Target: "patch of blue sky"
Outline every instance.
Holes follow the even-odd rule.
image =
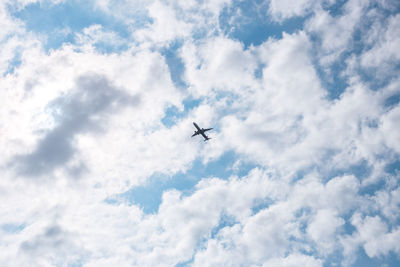
[[[185,111],[189,111],[197,107],[201,104],[202,100],[203,99],[189,97],[185,99],[184,98],[183,103]]]
[[[161,49],[161,54],[164,56],[170,72],[171,79],[176,87],[179,88],[186,88],[187,86],[185,82],[182,78],[185,69],[184,64],[182,60],[179,56],[179,50],[182,45],[182,41],[178,40],[175,40],[175,41],[169,44],[168,46]]]
[[[221,230],[226,227],[231,227],[238,223],[234,216],[229,215],[225,213],[222,213],[219,222],[219,224],[211,230],[211,238],[218,238],[218,234],[220,231]]]
[[[335,100],[333,99],[338,99],[348,86],[346,78],[343,74],[346,68],[346,61],[350,56],[359,55],[369,49],[368,44],[365,43],[365,34],[375,21],[376,20],[366,19],[357,25],[352,36],[352,40],[334,63],[327,68],[320,66],[318,60],[318,53],[311,53],[315,56],[313,62],[318,75],[319,76],[323,86],[328,91],[328,99]],[[387,73],[380,77],[376,75],[376,71],[373,67],[368,69],[359,69],[357,70],[363,80],[369,84],[372,90],[377,90],[383,87],[389,83],[391,78],[396,77],[395,73]],[[336,1],[333,5],[325,6],[325,9],[334,17],[343,15],[344,9],[344,5],[348,1]],[[321,41],[317,35],[311,35],[310,38],[313,43],[313,51],[318,51],[321,46]],[[390,15],[391,11],[379,9],[382,14],[382,18],[386,19]],[[378,8],[378,4],[372,4],[372,6]]]
[[[253,204],[252,209],[252,214],[254,215],[265,209],[266,209],[272,204],[273,204],[272,200],[271,200],[268,198],[261,199],[260,197],[260,199],[256,199]]]
[[[344,5],[349,1],[346,0],[337,0],[332,3],[327,1],[322,3],[322,7],[329,12],[330,15],[334,17],[343,15],[344,8],[343,10]]]
[[[367,83],[370,89],[374,91],[377,91],[385,87],[391,83],[395,79],[397,79],[400,68],[400,63],[393,61],[386,67],[384,62],[381,66],[361,67],[357,68],[358,73],[363,82]],[[364,52],[368,51],[370,48],[366,46],[364,40],[365,36],[365,29],[357,29],[353,35],[353,44],[352,48],[345,52],[342,58],[344,58],[342,61],[347,57],[351,55],[360,55]],[[365,28],[368,28],[373,25],[366,25]]]
[[[323,267],[335,267],[343,265],[340,263],[342,262],[344,258],[343,259],[343,254],[339,251],[336,250],[327,257],[324,260]],[[310,256],[314,256],[313,254],[318,252],[314,251]]]
[[[282,37],[283,32],[290,33],[294,33],[302,28],[306,18],[300,17],[291,18],[281,22],[274,22],[268,15],[268,5],[265,4],[265,1],[259,0],[255,0],[251,1],[239,1],[230,6],[223,9],[219,18],[220,26],[224,34],[234,39],[241,41],[247,49],[250,45],[259,45],[271,37],[278,39]]]
[[[154,175],[149,179],[145,185],[140,186],[131,188],[130,190],[118,196],[118,197],[127,201],[131,204],[139,205],[143,210],[147,214],[156,213],[162,200],[162,194],[167,191],[172,190],[178,190],[183,192],[183,194],[189,194],[192,188],[196,185],[199,180],[195,177],[189,174],[179,173],[171,177],[169,176],[160,174]]]
[[[363,248],[359,248],[358,252],[355,259],[355,262],[350,265],[356,267],[374,267],[378,266],[387,267],[395,267],[399,266],[400,261],[399,260],[394,253],[390,253],[389,255],[385,256],[376,257],[370,258],[365,252]],[[338,252],[334,252],[334,253],[328,256],[324,261],[323,267],[332,267],[341,266],[342,262],[344,259],[342,253]]]
[[[385,171],[389,174],[393,175],[400,174],[400,157],[398,156],[396,160],[393,161],[385,166]]]
[[[374,128],[377,129],[379,126],[379,120],[375,119],[369,119],[366,121],[366,125],[370,128]]]
[[[364,249],[360,248],[358,252],[356,261],[352,265],[352,266],[357,267],[373,267],[380,266],[391,267],[395,267],[400,266],[400,261],[399,256],[391,252],[388,255],[376,257],[370,257],[366,254]]]
[[[344,10],[344,8],[345,4],[349,2],[348,0],[337,0],[332,2],[330,1],[326,1],[322,3],[322,7],[326,10],[328,11],[331,16],[336,17],[344,15],[345,8]],[[371,1],[370,4],[369,8],[375,8],[381,10],[384,14],[386,16],[400,12],[400,3],[395,1],[384,3],[377,1]],[[389,8],[383,8],[381,7],[386,7],[385,6]]]
[[[233,169],[233,174],[239,177],[243,177],[247,175],[250,171],[256,168],[261,168],[260,166],[250,161],[240,161],[236,168]]]
[[[258,64],[258,65],[254,72],[254,77],[257,79],[262,79],[263,75],[263,69],[264,69],[266,65],[264,64]]]
[[[169,128],[176,124],[179,119],[184,117],[187,114],[183,112],[182,112],[175,106],[170,106],[172,107],[168,107],[165,113],[165,115],[161,120],[161,121],[165,127]]]
[[[365,35],[377,20],[381,20],[382,24],[387,24],[391,15],[396,14],[400,11],[400,4],[397,4],[396,8],[390,9],[382,9],[380,5],[372,2],[370,8],[376,8],[378,16],[374,19],[363,19],[356,27],[352,36],[352,39],[349,45],[332,66],[327,71],[320,68],[316,65],[317,71],[321,78],[323,85],[328,89],[330,98],[334,99],[338,98],[348,85],[345,79],[341,74],[345,69],[346,64],[345,63],[347,58],[355,55],[359,56],[370,49],[370,48],[377,43],[365,43]],[[376,91],[388,85],[392,80],[397,78],[398,71],[400,70],[400,64],[394,61],[390,63],[391,66],[385,71],[380,71],[377,75],[377,69],[383,69],[381,65],[379,68],[374,67],[362,68],[358,68],[357,71],[363,81],[367,83],[370,89]],[[333,15],[342,15],[342,9],[343,3],[338,2],[332,6],[329,10]],[[314,39],[317,45],[312,49],[318,49],[318,40]]]
[[[371,184],[369,184],[364,186],[359,189],[359,194],[363,196],[371,196],[375,195],[378,191],[386,187],[386,181],[385,179],[381,179]]]
[[[249,107],[241,104],[241,99],[244,95],[239,95],[245,91],[253,89],[246,87],[248,88],[243,88],[242,92],[237,93],[229,90],[232,88],[222,89],[216,89],[213,93],[211,97],[205,97],[206,102],[219,107],[216,111],[220,117],[228,116],[232,114],[241,114],[242,119],[246,118],[245,117],[245,112],[249,110]],[[214,125],[215,128],[218,125]]]
[[[339,99],[342,94],[348,86],[347,79],[343,74],[347,67],[346,60],[352,53],[351,51],[344,52],[339,56],[337,60],[333,62],[330,66],[324,66],[320,64],[321,43],[322,41],[318,35],[313,34],[309,34],[309,38],[311,42],[311,48],[310,55],[312,63],[321,83],[322,87],[326,90],[327,94],[327,99],[332,100]]]
[[[343,217],[344,221],[343,229],[342,227],[344,233],[348,235],[352,235],[353,233],[357,232],[357,230],[355,226],[351,223],[351,218],[353,215],[354,214],[350,213],[348,215]]]
[[[197,107],[201,104],[202,100],[203,99],[195,99],[191,97],[189,97],[183,100],[184,109],[185,110],[181,111],[175,106],[168,107],[165,113],[165,115],[161,120],[161,121],[164,125],[165,126],[169,128],[176,124],[178,120],[187,116],[188,112]]]
[[[369,177],[371,174],[373,170],[373,166],[368,163],[369,162],[365,160],[361,160],[359,163],[352,165],[347,169],[345,170],[343,170],[343,174],[347,174],[346,173],[354,175],[354,176],[360,180],[363,180]]]
[[[365,252],[365,251],[361,246],[357,252],[355,262],[350,265],[355,267],[374,266],[388,266],[386,267],[395,266],[400,266],[399,264],[400,262],[398,257],[393,253],[387,254],[389,255],[370,258]],[[328,267],[340,266],[344,259],[342,251],[336,250],[325,259],[323,266]],[[343,217],[345,223],[340,231],[344,231],[345,234],[351,236],[352,234],[357,232],[357,230],[350,222],[352,214],[349,214]],[[311,251],[309,255],[313,256],[316,251]]]
[[[201,159],[195,160],[191,168],[184,173],[181,172],[171,176],[166,175],[159,173],[154,175],[148,179],[147,183],[141,186],[136,186],[124,193],[110,198],[106,200],[106,203],[117,205],[120,201],[126,201],[131,204],[139,205],[145,213],[149,214],[157,212],[162,200],[162,194],[169,190],[180,190],[185,197],[193,193],[196,185],[202,178],[216,177],[220,179],[227,179],[232,175],[237,175],[240,177],[246,174],[252,169],[253,165],[249,164],[240,164],[239,169],[232,168],[237,159],[237,155],[233,152],[227,152],[218,159],[204,164]]]
[[[392,108],[399,104],[400,100],[400,93],[397,93],[385,99],[384,104],[384,106],[388,108]]]
[[[346,175],[353,175],[361,181],[369,178],[373,170],[373,166],[366,161],[368,160],[362,159],[355,163],[343,168],[341,167],[336,167],[329,164],[331,160],[339,151],[334,150],[326,151],[326,154],[323,159],[322,163],[317,166],[311,166],[299,171],[295,176],[295,181],[302,178],[306,174],[316,169],[322,176],[324,181],[327,182],[333,178]],[[329,167],[325,169],[325,163]]]
[[[22,63],[21,56],[21,51],[19,51],[18,49],[14,52],[14,56],[8,64],[7,70],[3,73],[3,76],[6,76],[8,74],[13,74],[16,68],[18,68],[21,64]]]
[[[292,178],[290,183],[293,185],[300,180],[301,180],[310,173],[316,172],[320,174],[320,177],[325,183],[334,178],[340,176],[347,175],[351,174],[349,168],[336,168],[330,164],[332,162],[332,158],[341,151],[334,149],[326,149],[320,152],[322,153],[321,157],[321,163],[317,164],[318,165],[311,164],[299,170],[293,174]]]
[[[321,83],[323,87],[327,92],[327,99],[332,100],[339,99],[342,94],[347,89],[348,85],[346,78],[342,74],[346,67],[343,60],[339,60],[333,63],[331,67],[327,70],[321,67],[317,61],[318,60],[314,60],[314,66],[318,76],[319,76]]]
[[[353,55],[360,55],[364,49],[362,41],[354,39],[353,46],[341,54],[338,59],[327,68],[321,66],[318,61],[317,54],[314,54],[313,63],[315,69],[323,87],[327,92],[327,99],[332,100],[339,99],[343,92],[345,92],[349,84],[346,76],[344,73],[347,67],[346,64],[346,59]],[[368,68],[357,68],[358,73],[363,82],[367,83],[370,89],[374,91],[378,91],[388,85],[391,81],[397,77],[397,74],[400,69],[400,63],[392,69],[380,75],[382,76],[377,75],[377,69],[372,67]],[[319,46],[318,41],[314,38],[310,38],[314,41],[313,50],[317,50]],[[394,97],[391,101],[398,103],[398,98]],[[391,104],[390,100],[387,104]],[[356,35],[355,38],[359,38]]]
[[[382,11],[385,17],[390,17],[388,16],[392,15],[396,14],[400,12],[400,2],[398,1],[382,1],[384,2],[376,1],[371,1],[370,3],[370,7],[373,8],[378,9]]]
[[[183,267],[190,266],[192,265],[194,261],[194,257],[193,256],[190,260],[181,262],[175,265],[175,267]]]
[[[333,178],[348,175],[352,175],[356,177],[360,183],[367,179],[371,176],[374,167],[365,160],[361,160],[361,161],[348,167],[349,168],[343,168],[331,170],[327,177],[327,181]],[[382,179],[380,179],[371,184],[365,185],[360,188],[359,194],[363,195],[367,195],[371,196],[386,186],[386,181],[383,176]]]
[[[15,234],[20,232],[25,228],[25,224],[5,223],[7,224],[2,224],[1,227],[2,230],[7,233]]]
[[[330,169],[316,168],[321,175],[321,177],[325,183],[328,183],[331,179],[347,175],[352,175],[356,177],[361,184],[370,177],[374,169],[373,165],[369,164],[367,160],[362,160],[357,163],[353,164],[348,167],[344,168],[328,168]],[[374,181],[373,183],[364,185],[361,186],[358,193],[362,196],[373,196],[379,191],[388,187],[388,181],[384,175],[379,179]],[[400,160],[397,159],[388,164],[385,168],[385,172],[390,175],[398,175],[400,172]],[[298,171],[294,176],[291,183],[295,183],[303,178],[307,174],[314,171],[315,166],[314,166]],[[372,211],[371,209],[370,216],[379,215],[379,211]],[[326,161],[328,162],[332,155],[334,155],[334,152],[330,152],[330,156],[327,156]]]
[[[68,267],[81,267],[84,265],[80,262],[75,262],[71,263],[68,263]]]
[[[301,235],[297,236],[292,236],[288,239],[291,241],[294,241],[295,246],[302,254],[315,257],[319,252],[314,244],[310,246],[307,243],[311,241],[306,237],[310,221],[310,216],[313,216],[315,210],[308,207],[304,207],[297,211],[295,215],[297,217],[296,221],[299,225],[299,228]],[[342,251],[338,249],[323,258],[323,266],[326,267],[341,266],[341,263],[344,259]],[[351,213],[341,218],[345,221],[345,225],[337,230],[341,234],[351,235],[356,230],[354,226],[350,223]],[[307,246],[298,247],[298,242],[303,242]]]
[[[400,63],[396,62],[391,62],[390,65],[392,66],[380,66],[364,68],[358,68],[358,72],[362,81],[368,85],[369,89],[374,90],[372,91],[377,91],[387,86],[394,80],[398,79],[398,74],[400,70]],[[386,68],[386,71],[381,71]]]
[[[127,43],[122,43],[104,42],[100,41],[93,44],[93,45],[97,50],[98,51],[102,53],[113,53],[126,50],[129,48],[129,44]]]
[[[19,19],[25,23],[27,30],[47,37],[47,41],[44,46],[46,50],[55,49],[66,43],[74,43],[74,34],[81,31],[85,28],[95,24],[99,24],[107,31],[113,31],[123,38],[127,38],[130,34],[129,29],[122,21],[118,21],[114,17],[94,8],[89,1],[72,0],[63,2],[59,4],[53,4],[45,2],[29,4],[23,10],[13,10],[10,6],[10,13],[15,17]],[[145,16],[138,18],[138,26],[143,25],[147,23]]]

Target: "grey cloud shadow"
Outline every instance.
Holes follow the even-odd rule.
[[[36,236],[33,240],[23,242],[20,247],[22,251],[31,253],[41,249],[44,247],[47,247],[47,249],[60,247],[64,242],[65,244],[65,236],[68,234],[62,230],[58,225],[53,225],[45,229],[44,233],[41,234]]]
[[[76,151],[74,144],[74,137],[78,134],[88,132],[98,132],[103,130],[102,125],[105,121],[108,114],[114,113],[123,107],[130,106],[137,106],[140,102],[140,95],[133,96],[118,88],[111,84],[105,76],[96,74],[87,74],[77,78],[74,92],[69,94],[62,95],[50,103],[49,107],[56,122],[56,126],[45,135],[38,143],[35,149],[30,154],[18,155],[13,159],[12,165],[16,167],[18,174],[32,177],[39,176],[51,172],[57,168],[62,166],[72,159]],[[78,175],[83,172],[72,171],[69,173]],[[80,169],[84,170],[85,166],[80,163]]]
[[[22,242],[19,247],[19,252],[27,257],[34,262],[38,259],[51,259],[54,264],[58,266],[62,266],[60,264],[56,264],[56,262],[65,264],[69,266],[71,265],[67,263],[73,263],[82,259],[89,253],[84,249],[79,241],[79,237],[77,237],[76,233],[71,232],[64,229],[57,224],[51,224],[41,231],[30,237],[29,239]]]

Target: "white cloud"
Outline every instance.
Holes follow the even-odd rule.
[[[311,256],[299,254],[295,253],[297,254],[292,254],[284,258],[276,258],[269,260],[261,266],[266,267],[278,266],[287,267],[293,267],[301,265],[301,266],[318,267],[323,266],[322,261]]]
[[[382,20],[377,20],[370,31],[366,38],[372,39],[373,44],[371,49],[368,50],[361,55],[361,66],[368,68],[373,68],[376,72],[377,70],[378,80],[380,76],[387,77],[388,73],[390,74],[394,71],[393,66],[397,65],[400,59],[399,55],[400,39],[400,15],[395,15],[388,18],[387,25],[379,23]]]
[[[336,215],[334,211],[324,209],[320,209],[312,220],[309,224],[307,230],[308,235],[310,236],[313,241],[317,242],[317,246],[321,251],[322,254],[330,254],[334,249],[334,239],[336,234],[340,228],[344,224],[344,220]]]
[[[225,38],[217,37],[210,39],[199,47],[195,43],[189,42],[185,43],[181,49],[181,53],[185,68],[184,78],[190,87],[191,93],[196,97],[205,97],[210,96],[215,97],[216,92],[226,91],[238,94],[245,94],[249,88],[256,85],[254,81],[254,72],[257,66],[256,60],[250,51],[245,51],[241,43]]]
[[[188,36],[192,30],[192,26],[184,21],[178,19],[177,17],[176,10],[170,5],[156,1],[148,7],[149,16],[153,21],[148,27],[139,30],[134,33],[134,38],[141,42],[161,43],[173,41],[177,38],[182,38]]]
[[[208,266],[224,264],[236,265],[240,266],[247,263],[258,264],[263,263],[267,266],[274,263],[291,266],[295,258],[319,266],[322,262],[315,258],[298,255],[297,250],[310,250],[309,238],[315,242],[321,256],[325,256],[340,249],[341,245],[337,235],[342,232],[344,221],[341,217],[350,211],[348,207],[344,208],[339,203],[334,203],[332,199],[341,199],[349,205],[345,198],[349,198],[353,209],[358,206],[356,178],[352,177],[338,177],[324,186],[316,179],[303,180],[298,182],[292,187],[281,187],[286,183],[270,178],[263,182],[267,178],[262,176],[257,180],[253,180],[259,173],[255,172],[247,179],[243,181],[250,186],[250,180],[255,187],[254,181],[258,181],[258,187],[267,189],[260,197],[267,197],[271,203],[253,215],[249,215],[231,226],[226,226],[219,230],[213,239],[209,239],[204,249],[196,254],[194,264],[196,266]],[[252,194],[246,191],[247,186],[241,188],[245,197]],[[242,199],[242,195],[238,192],[233,195],[238,199]],[[288,258],[283,257],[288,253],[292,254]],[[230,200],[226,203],[233,203],[236,200]],[[226,194],[220,194],[229,200]],[[235,183],[230,183],[231,188]]]
[[[291,18],[292,17],[299,16],[303,16],[312,9],[312,8],[318,1],[314,0],[310,0],[290,1],[286,0],[282,1],[276,0],[270,0],[269,12],[275,20],[280,21]]]
[[[400,202],[400,188],[396,188],[389,190],[387,189],[378,191],[373,197],[373,201],[376,206],[376,210],[380,210],[385,217],[392,223],[395,223],[398,218],[399,218]]]
[[[385,135],[385,139],[387,146],[391,148],[397,152],[398,154],[400,151],[400,137],[397,128],[400,122],[400,107],[398,106],[391,110],[386,114],[382,117],[382,131],[383,129]]]
[[[96,45],[103,45],[118,48],[122,46],[127,46],[127,41],[122,38],[115,32],[105,31],[101,25],[96,24],[83,29],[83,31],[81,34],[77,33],[76,40],[79,45],[85,47],[82,49],[90,49]]]
[[[398,228],[394,229],[390,233],[386,224],[377,216],[373,217],[369,217],[361,218],[359,214],[357,214],[352,218],[352,222],[356,227],[358,231],[356,236],[358,237],[362,244],[368,256],[373,257],[383,255],[387,255],[390,251],[399,252],[400,248],[397,242],[400,232]]]
[[[238,95],[244,98],[233,98],[234,105],[241,111],[237,117],[230,115],[222,118],[222,138],[227,146],[247,155],[261,163],[269,165],[276,164],[301,164],[307,149],[302,148],[303,140],[307,141],[308,131],[313,130],[306,127],[310,119],[314,120],[322,112],[317,109],[328,105],[323,98],[325,94],[321,87],[308,55],[309,41],[304,32],[293,35],[284,35],[284,39],[277,41],[272,40],[263,44],[254,54],[259,54],[265,66],[263,70],[262,83],[255,81],[237,89]],[[249,66],[243,66],[244,70],[254,70],[254,59],[246,61]],[[252,71],[243,72],[249,78]],[[313,138],[313,144],[319,139]],[[298,167],[291,165],[292,170]],[[251,107],[250,111],[245,109]]]
[[[154,46],[159,47],[170,43],[178,39],[193,39],[193,35],[212,35],[219,31],[219,15],[222,9],[230,5],[232,0],[204,1],[177,1],[173,0],[169,1],[124,1],[103,0],[94,2],[95,6],[119,19],[128,25],[132,34],[133,40],[145,46]]]
[[[0,28],[2,29],[0,32],[0,45],[3,47],[0,51],[0,75],[5,76],[10,73],[11,73],[17,68],[22,57],[24,53],[26,53],[30,50],[36,50],[40,45],[37,38],[33,35],[25,31],[24,26],[22,22],[14,18],[10,15],[8,11],[8,7],[6,2],[2,2],[0,5]]]
[[[399,201],[398,172],[386,173],[385,167],[397,159],[400,149],[398,130],[399,113],[398,102],[385,107],[387,99],[398,94],[398,81],[394,80],[379,91],[372,91],[358,74],[358,66],[393,66],[397,15],[388,18],[388,29],[381,28],[384,23],[373,23],[371,38],[362,41],[372,46],[345,61],[348,86],[338,99],[330,100],[319,78],[314,59],[331,63],[344,51],[349,49],[355,29],[367,31],[357,24],[366,13],[367,4],[351,0],[343,6],[343,13],[334,17],[322,8],[333,2],[300,1],[291,9],[285,9],[288,2],[271,2],[270,9],[275,19],[281,20],[314,12],[305,30],[247,48],[240,42],[218,34],[219,13],[232,1],[140,2],[99,1],[97,7],[114,14],[117,21],[124,21],[136,38],[131,46],[104,26],[92,25],[73,35],[80,41],[46,52],[34,33],[27,35],[23,27],[2,9],[0,24],[8,27],[6,33],[0,36],[4,59],[0,66],[5,71],[17,48],[21,49],[21,64],[0,80],[0,98],[5,100],[0,107],[0,143],[2,148],[0,191],[1,243],[0,261],[12,266],[79,264],[86,266],[169,266],[186,262],[195,266],[227,265],[232,266],[323,266],[332,255],[344,255],[343,264],[352,264],[361,247],[369,257],[380,259],[392,253],[400,254],[398,221]],[[196,178],[198,182],[188,193],[172,189],[162,192],[162,201],[156,213],[147,214],[128,199],[113,204],[109,197],[125,194],[132,186],[142,185],[155,173],[172,180],[177,173],[185,174],[197,159],[209,165],[228,152],[234,155],[234,162],[248,162],[259,166],[241,177],[231,176],[224,180],[210,172]],[[182,47],[176,52],[184,64],[183,80],[190,86],[187,90],[175,88],[165,58],[157,49],[182,37]],[[215,128],[207,145],[191,137],[192,121]],[[178,114],[172,126],[164,127],[162,120],[171,106],[175,106]],[[241,165],[231,166],[222,159],[219,167],[239,174]],[[111,44],[112,53],[93,49],[100,43]],[[321,39],[322,50],[315,52],[313,34]],[[184,97],[200,101],[192,107],[183,103]],[[21,172],[21,167],[37,168],[40,172]],[[135,19],[153,18],[138,27]],[[112,50],[120,44],[126,44],[126,50]],[[380,42],[374,39],[382,32],[384,37]],[[389,55],[379,56],[386,47]],[[190,170],[192,176],[201,170]]]
[[[308,32],[316,35],[316,38],[320,39],[321,45],[319,60],[323,66],[328,66],[331,64],[346,50],[353,47],[352,41],[353,39],[353,32],[361,26],[360,22],[365,14],[369,3],[368,1],[351,0],[346,2],[342,8],[344,15],[332,16],[329,11],[320,7],[316,8],[313,17],[306,22],[306,28]]]

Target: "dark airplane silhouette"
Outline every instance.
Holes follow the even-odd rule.
[[[200,134],[204,137],[204,141],[205,141],[212,139],[208,137],[205,133],[205,132],[210,130],[214,128],[209,128],[207,129],[201,128],[194,122],[193,121],[193,125],[196,127],[197,131],[196,130],[192,136],[193,137]]]

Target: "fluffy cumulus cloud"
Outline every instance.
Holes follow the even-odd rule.
[[[0,143],[3,151],[0,160],[0,259],[2,266],[366,266],[398,266],[400,262],[400,81],[398,77],[400,62],[400,4],[395,1],[323,0],[277,1],[194,1],[21,0],[0,2],[0,119]],[[195,129],[192,122],[213,130],[206,133],[213,139],[203,143],[202,136],[190,137]]]

